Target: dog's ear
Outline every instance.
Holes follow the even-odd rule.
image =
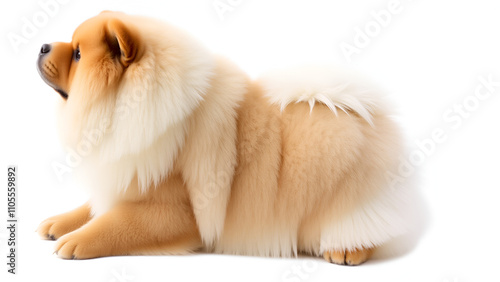
[[[137,32],[129,28],[121,21],[117,19],[111,19],[108,23],[107,28],[106,39],[109,49],[113,56],[119,57],[120,62],[124,67],[128,67],[132,62],[137,59],[139,51],[141,47],[140,37]]]

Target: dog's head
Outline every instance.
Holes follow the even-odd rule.
[[[179,140],[184,133],[173,133],[172,128],[177,127],[185,130],[184,122],[203,100],[203,95],[209,86],[215,64],[214,56],[208,52],[195,40],[181,30],[158,20],[116,12],[106,11],[82,23],[75,31],[71,43],[60,43],[44,44],[41,48],[38,60],[38,70],[44,81],[58,92],[62,98],[59,102],[58,115],[59,133],[65,147],[76,148],[86,142],[86,136],[99,136],[90,141],[115,160],[127,154],[137,153],[146,148],[167,132]]]
[[[104,93],[103,89],[116,87],[125,69],[140,59],[143,50],[140,35],[133,25],[128,24],[126,14],[105,11],[97,16],[86,21],[79,26],[74,33],[71,42],[67,43],[59,42],[42,45],[37,62],[38,71],[45,82],[59,93],[63,99],[68,100],[74,81],[86,81],[92,84],[95,93]]]

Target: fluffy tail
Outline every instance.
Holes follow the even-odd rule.
[[[350,111],[356,113],[373,126],[372,115],[378,111],[382,110],[383,98],[372,84],[354,75],[350,72],[337,70],[325,67],[301,67],[268,73],[259,80],[265,88],[267,95],[272,103],[279,105],[282,112],[289,103],[308,102],[312,111],[316,102],[325,104],[333,113],[337,115],[337,108],[348,114]]]

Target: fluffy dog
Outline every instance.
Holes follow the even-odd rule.
[[[407,201],[404,189],[395,189],[393,180],[387,176],[396,170],[402,142],[399,129],[391,119],[382,99],[371,86],[349,75],[326,68],[304,68],[274,73],[254,82],[232,63],[205,50],[199,43],[176,28],[156,20],[114,12],[104,12],[78,26],[70,43],[43,44],[39,55],[38,69],[44,81],[60,94],[59,130],[63,145],[83,158],[75,173],[89,187],[91,197],[88,203],[70,212],[50,218],[40,224],[38,231],[43,238],[56,239],[56,253],[63,258],[81,259],[128,254],[179,254],[202,250],[220,253],[267,256],[296,256],[299,252],[323,257],[332,263],[356,265],[368,259],[374,248],[405,231],[405,208]]]

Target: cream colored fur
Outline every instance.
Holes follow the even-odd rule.
[[[411,196],[405,188],[391,188],[385,176],[387,171],[395,171],[402,150],[399,130],[389,117],[386,105],[376,89],[355,77],[326,68],[300,68],[272,74],[253,82],[233,64],[208,52],[195,41],[171,26],[148,19],[122,15],[123,19],[129,19],[141,33],[145,48],[144,56],[126,71],[119,88],[91,104],[83,99],[71,99],[61,104],[60,132],[66,147],[73,151],[87,135],[91,135],[95,144],[77,169],[77,173],[90,189],[92,210],[97,218],[130,197],[133,186],[144,195],[158,187],[173,175],[180,174],[187,190],[203,245],[208,250],[223,253],[274,256],[293,256],[303,252],[319,255],[328,250],[352,250],[378,246],[407,230],[406,213]],[[78,72],[75,77],[70,96],[78,92],[92,92],[86,73]],[[103,127],[103,134],[93,134]]]
[[[363,79],[346,69],[335,69],[331,67],[323,66],[302,66],[298,67],[290,68],[270,72],[260,79],[271,102],[280,106],[281,112],[289,103],[307,102],[312,112],[315,103],[322,103],[327,106],[336,116],[338,108],[346,113],[352,111],[357,113],[372,125],[372,113],[385,107],[382,97],[375,87],[365,79]]]

